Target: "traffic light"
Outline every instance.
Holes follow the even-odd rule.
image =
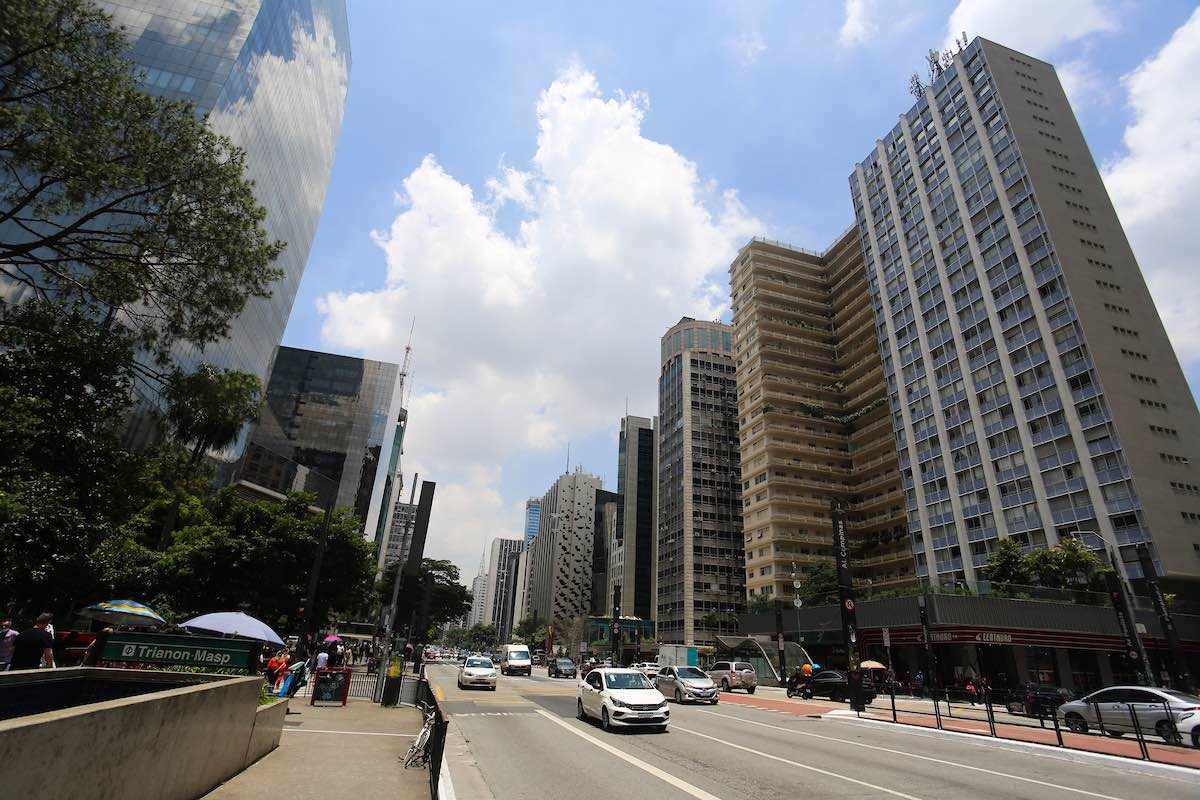
[[[614,586],[613,591],[613,599],[612,603],[613,611],[613,619],[619,618],[621,613],[620,604],[621,586]]]

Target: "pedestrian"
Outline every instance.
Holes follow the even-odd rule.
[[[7,670],[12,659],[13,651],[14,641],[19,635],[17,631],[12,628],[12,621],[9,619],[5,619],[0,622],[0,671]]]
[[[269,684],[274,685],[282,669],[286,668],[288,661],[288,651],[284,648],[267,661],[265,672],[265,677]]]
[[[37,669],[44,661],[46,668],[54,668],[56,664],[54,654],[54,639],[47,629],[51,622],[52,616],[49,612],[38,615],[34,626],[20,633],[13,642],[13,652],[10,669],[14,670],[29,669]]]
[[[966,694],[972,706],[975,706],[978,698],[978,691],[973,679],[968,678],[965,687]]]
[[[320,670],[327,669],[329,665],[330,655],[327,648],[323,648],[318,651],[316,658],[316,669]]]

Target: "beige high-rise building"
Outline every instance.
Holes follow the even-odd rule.
[[[749,598],[791,595],[793,563],[801,576],[822,560],[832,560],[831,499],[846,499],[856,585],[877,590],[897,587],[915,581],[896,451],[861,248],[855,229],[848,230],[823,254],[757,238],[744,246],[730,267],[742,474],[741,497],[746,561],[746,585]]]
[[[877,322],[919,574],[935,581],[975,580],[999,541],[1007,537],[1034,549],[1071,537],[1118,549],[1129,562],[1135,545],[1148,542],[1168,578],[1195,586],[1200,571],[1200,413],[1053,65],[983,39],[974,39],[876,144],[850,176],[851,192]],[[1135,561],[1125,565],[1130,578],[1142,574]]]

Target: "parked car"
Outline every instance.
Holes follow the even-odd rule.
[[[664,733],[668,728],[670,712],[666,700],[643,673],[631,669],[609,668],[593,669],[577,686],[577,715],[579,719],[597,718],[604,730],[609,731],[616,727],[648,727]]]
[[[459,689],[464,689],[470,686],[480,686],[495,691],[497,683],[497,676],[495,666],[490,659],[482,657],[468,657],[459,669],[457,683]]]
[[[1136,715],[1137,727],[1146,735],[1155,735],[1169,742],[1178,744],[1190,739],[1193,746],[1200,747],[1200,729],[1196,728],[1200,715],[1200,697],[1173,690],[1138,686],[1116,686],[1094,692],[1081,699],[1064,703],[1057,708],[1058,717],[1070,730],[1081,733],[1102,729],[1108,735],[1116,737],[1135,732],[1133,715]]]
[[[676,702],[681,704],[687,701],[704,702],[715,704],[719,703],[719,692],[716,685],[710,677],[698,668],[690,666],[666,666],[661,669],[654,680],[657,688],[666,697],[673,697]]]
[[[638,662],[630,665],[630,668],[635,669],[646,675],[653,682],[659,671],[659,667],[657,663],[651,662]]]
[[[1069,690],[1051,684],[1030,682],[1011,691],[1005,704],[1009,713],[1040,717],[1051,716],[1057,708],[1071,699],[1071,694]]]
[[[707,670],[707,674],[722,691],[729,691],[740,688],[750,694],[754,693],[757,687],[757,675],[752,665],[747,662],[720,661],[715,663]]]
[[[550,678],[560,677],[575,678],[577,674],[576,665],[568,658],[552,658],[548,664],[547,673]]]

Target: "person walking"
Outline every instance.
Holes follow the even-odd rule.
[[[44,660],[46,668],[54,668],[56,664],[54,654],[54,639],[47,629],[53,617],[50,613],[42,613],[37,617],[34,626],[20,633],[13,641],[13,652],[10,669],[15,670],[39,668]]]
[[[0,622],[0,671],[7,670],[12,659],[13,651],[14,641],[19,635],[17,631],[12,628],[12,621],[9,619],[5,619]]]

